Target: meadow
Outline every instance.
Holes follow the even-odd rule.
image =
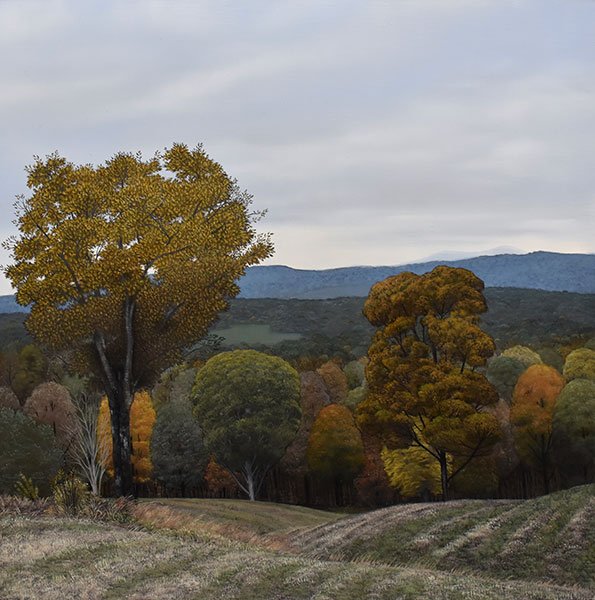
[[[576,488],[527,501],[462,500],[443,503],[402,505],[350,516],[293,506],[247,501],[172,499],[137,503],[134,524],[126,526],[64,516],[29,515],[6,510],[0,519],[0,585],[3,600],[38,598],[124,598],[359,599],[462,599],[466,598],[587,599],[595,594],[595,485]]]

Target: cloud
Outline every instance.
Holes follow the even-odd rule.
[[[458,0],[355,1],[199,2],[17,2],[0,0],[0,50],[12,59],[0,63],[0,124],[4,141],[0,147],[0,207],[8,216],[14,194],[25,191],[23,168],[35,154],[46,154],[56,149],[75,162],[101,162],[118,150],[141,150],[149,155],[178,139],[192,145],[199,142],[270,212],[263,227],[276,232],[277,253],[272,262],[308,267],[402,262],[443,250],[472,250],[502,245],[570,251],[595,251],[592,233],[595,207],[595,175],[591,166],[595,122],[595,51],[590,24],[595,16],[595,4],[587,2]],[[0,225],[1,236],[14,232],[7,217]]]

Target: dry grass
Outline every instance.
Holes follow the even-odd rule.
[[[135,507],[135,515],[147,528],[142,529],[67,517],[16,514],[0,516],[0,596],[1,600],[86,598],[183,599],[189,598],[254,600],[267,599],[358,600],[362,598],[421,600],[520,598],[524,599],[581,600],[594,597],[590,582],[575,576],[577,568],[592,575],[594,498],[592,486],[528,502],[465,502],[400,506],[360,515],[339,518],[336,514],[264,503],[200,501],[145,502]],[[513,561],[530,566],[519,580],[517,572],[498,572],[494,565]],[[534,566],[541,561],[546,565],[541,571]],[[548,568],[555,561],[559,571]]]

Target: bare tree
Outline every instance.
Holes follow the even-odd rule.
[[[77,424],[72,429],[72,440],[68,449],[70,457],[80,472],[81,476],[89,483],[92,493],[99,496],[101,491],[101,484],[106,471],[106,467],[109,456],[108,440],[98,438],[97,430],[99,407],[99,398],[93,395],[89,395],[83,392],[79,394],[75,402],[77,418]]]

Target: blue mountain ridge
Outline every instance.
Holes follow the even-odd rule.
[[[250,267],[240,282],[240,298],[284,298],[315,299],[345,297],[366,297],[373,283],[407,270],[421,275],[442,264],[469,269],[482,279],[488,287],[507,287],[583,293],[595,293],[595,254],[567,254],[540,251],[527,254],[504,254],[451,261],[434,261],[394,266],[358,266],[319,270],[307,270],[275,265]],[[28,310],[17,304],[13,295],[0,296],[0,313],[23,312]]]

